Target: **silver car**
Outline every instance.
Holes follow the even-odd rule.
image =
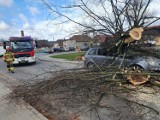
[[[99,66],[99,67],[104,66],[112,65],[116,66],[115,65],[119,66],[120,64],[124,67],[133,67],[133,66],[137,68],[138,69],[150,71],[160,71],[160,59],[154,57],[146,56],[127,57],[126,56],[124,60],[123,57],[119,57],[107,56],[104,50],[105,49],[99,48],[101,47],[97,47],[95,48],[90,48],[86,53],[84,57],[84,64],[86,68],[87,66],[87,68]]]

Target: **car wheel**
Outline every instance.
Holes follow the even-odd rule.
[[[133,65],[132,68],[133,71],[136,71],[141,73],[144,69],[142,66],[137,65]]]
[[[95,68],[95,64],[91,62],[87,64],[87,68],[90,70],[94,70]]]

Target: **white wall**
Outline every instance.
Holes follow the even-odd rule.
[[[52,47],[56,48],[60,48],[59,44],[58,43],[54,43],[54,46]]]
[[[68,40],[63,42],[63,46],[65,50],[69,50],[69,47],[73,47],[76,48],[76,42],[73,40]]]
[[[88,44],[89,46],[90,42],[76,42],[76,48],[79,48],[86,43],[87,44]]]

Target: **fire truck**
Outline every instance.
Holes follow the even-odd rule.
[[[13,63],[14,64],[29,63],[36,63],[36,59],[34,51],[35,45],[36,47],[36,42],[29,36],[23,36],[23,35],[22,33],[22,37],[11,37],[10,36],[9,41],[5,41],[3,44],[4,49],[6,49],[7,45],[10,49],[10,53],[11,52],[14,54],[15,60]]]

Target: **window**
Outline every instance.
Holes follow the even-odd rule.
[[[99,50],[98,48],[98,55],[107,55],[107,51],[104,49],[100,48]]]
[[[28,49],[32,48],[32,46],[30,42],[11,42],[11,49]]]
[[[91,49],[88,54],[89,55],[96,55],[96,50],[98,49]]]

